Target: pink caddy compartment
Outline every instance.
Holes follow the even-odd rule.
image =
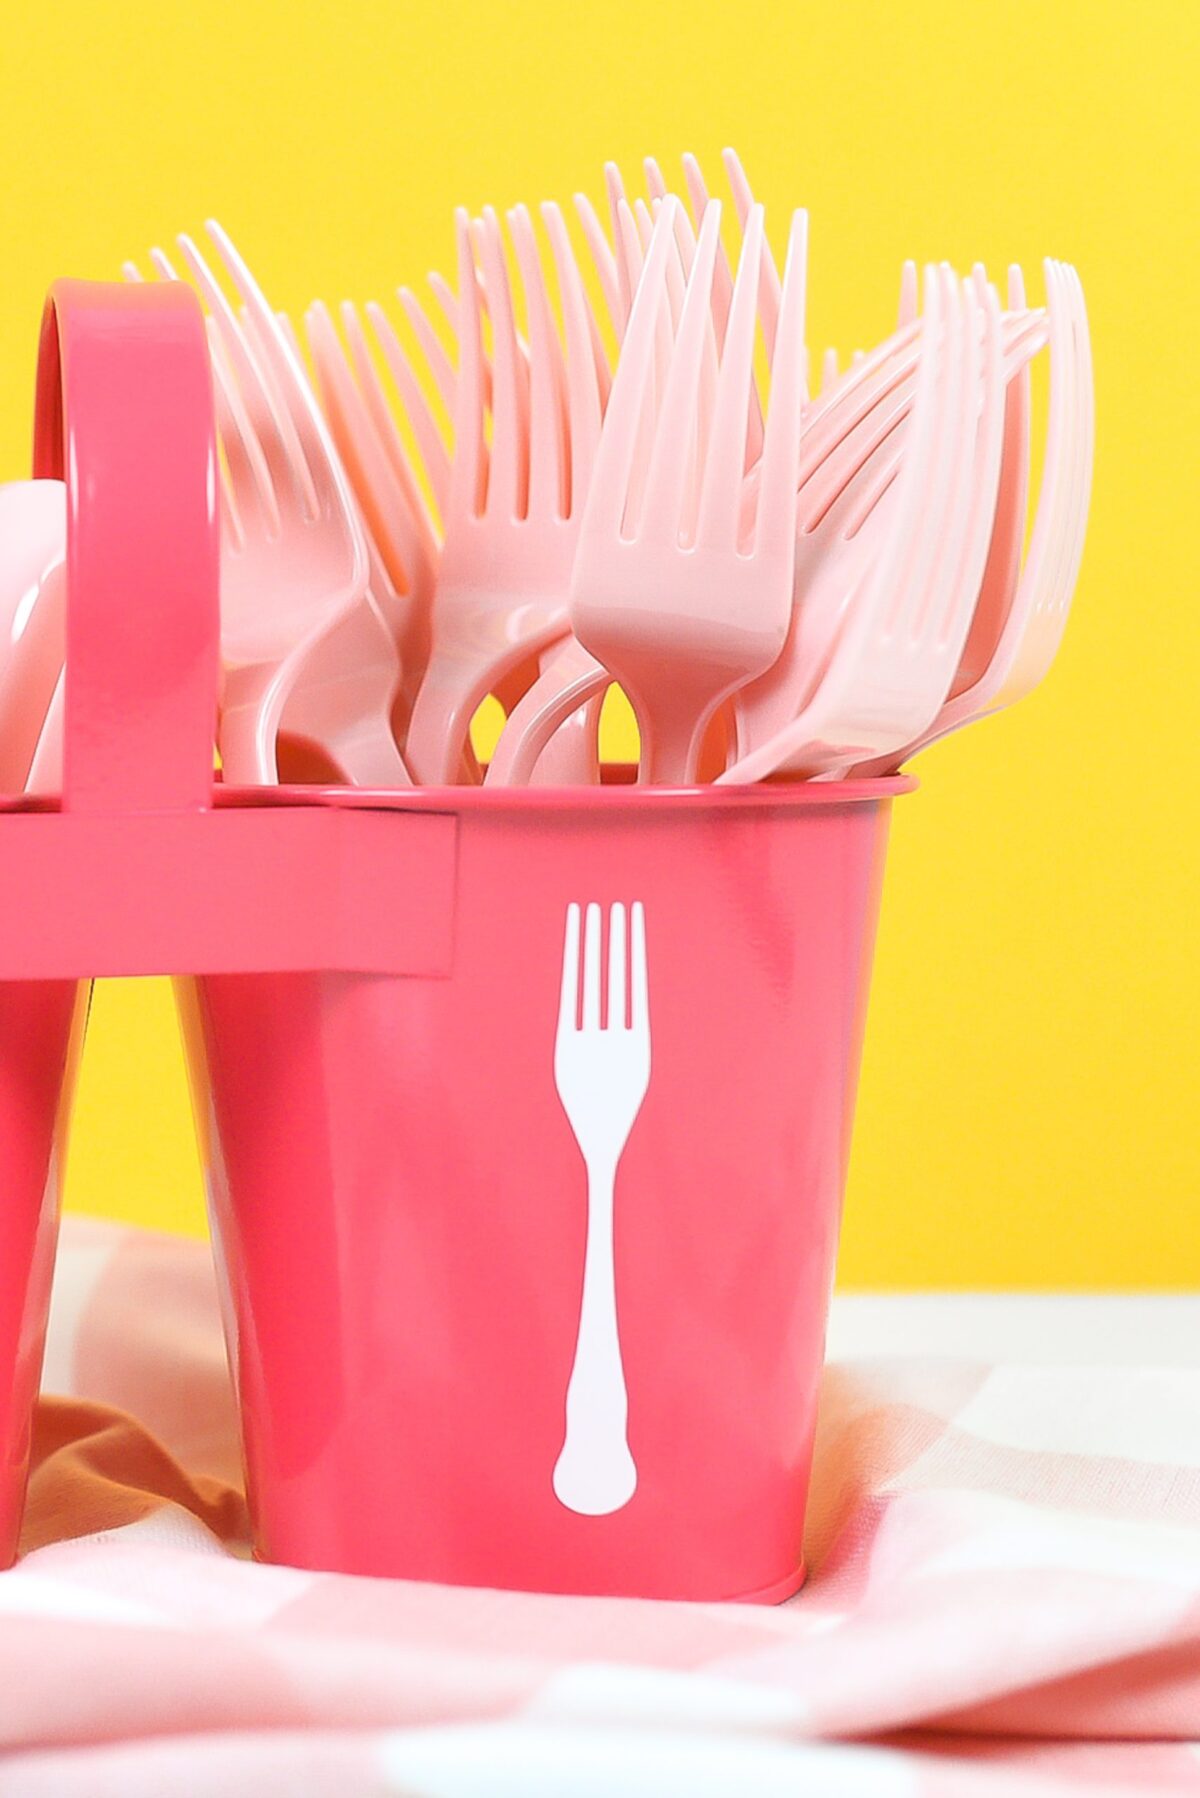
[[[416,849],[403,878],[427,888],[451,939],[422,972],[396,978],[347,973],[216,977],[196,981],[186,1010],[242,1410],[248,1480],[259,1552],[287,1563],[457,1583],[676,1598],[783,1597],[802,1581],[801,1532],[889,799],[877,789],[850,796],[831,788],[724,796],[611,790],[510,799],[487,792],[407,794],[387,814],[397,836],[434,817],[445,834],[427,859]],[[568,905],[644,907],[650,1050],[649,1084],[615,1171],[613,1217],[615,1311],[636,1487],[620,1508],[587,1515],[562,1503],[553,1485],[581,1313],[589,1177],[556,1086],[555,1055]]]

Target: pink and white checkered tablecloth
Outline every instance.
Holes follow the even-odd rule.
[[[556,1598],[316,1575],[247,1562],[235,1430],[207,1251],[200,1245],[72,1219],[64,1229],[47,1364],[31,1487],[23,1560],[0,1578],[0,1798],[404,1794],[450,1796],[832,1794],[836,1796],[1200,1792],[1200,1299],[841,1298],[835,1308],[809,1528],[807,1588],[779,1609]]]

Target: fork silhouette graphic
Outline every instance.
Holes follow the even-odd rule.
[[[587,1170],[588,1204],[583,1290],[575,1355],[566,1395],[566,1433],[553,1475],[554,1492],[564,1506],[583,1515],[603,1515],[620,1509],[634,1494],[638,1473],[626,1439],[628,1403],[618,1332],[613,1241],[615,1179],[619,1162],[649,1085],[651,1058],[644,910],[639,902],[630,908],[628,946],[625,905],[614,903],[609,914],[607,1004],[602,1021],[602,913],[594,902],[585,909],[580,981],[581,907],[573,903],[567,908],[554,1069],[558,1093]]]

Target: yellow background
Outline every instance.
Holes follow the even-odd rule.
[[[1196,0],[1042,0],[914,0],[787,6],[709,0],[444,4],[58,0],[42,7],[5,0],[0,68],[4,246],[0,291],[0,477],[26,473],[29,402],[40,297],[54,275],[113,276],[122,258],[216,213],[234,234],[276,304],[376,295],[451,261],[451,206],[601,192],[601,163],[694,150],[714,173],[723,143],[738,145],[779,246],[791,205],[810,206],[812,345],[869,343],[890,327],[902,257],[1023,262],[1040,294],[1039,259],[1048,252],[1079,264],[1089,302],[1096,354],[1099,442],[1089,548],[1061,664],[1036,698],[921,758],[922,791],[897,806],[840,1268],[845,1284],[1180,1286],[1200,1280],[1196,1047],[1200,641],[1197,623],[1197,96],[1200,86]],[[169,991],[150,982],[98,988],[76,1119],[68,1201],[79,1208],[195,1231],[204,1223]]]

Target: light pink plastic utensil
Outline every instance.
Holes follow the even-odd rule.
[[[433,610],[433,643],[429,664],[414,707],[405,748],[415,777],[426,784],[446,785],[457,776],[474,711],[505,675],[539,653],[567,630],[566,592],[579,527],[578,490],[564,433],[562,352],[527,211],[518,207],[508,216],[529,314],[529,363],[521,353],[514,321],[513,298],[498,218],[489,207],[477,234],[492,334],[491,443],[485,442],[485,363],[471,226],[464,211],[458,214],[460,357],[454,396],[454,443],[443,547]]]
[[[1086,313],[1079,277],[1070,265],[1046,261],[1051,366],[1049,424],[1040,493],[1028,557],[1022,569],[1030,453],[1028,376],[1026,371],[1010,382],[999,500],[989,559],[968,640],[949,697],[928,729],[903,749],[865,764],[857,773],[885,773],[934,741],[1025,696],[1048,673],[1066,623],[1082,553],[1090,492],[1094,437],[1094,401]],[[1024,303],[1019,270],[1010,279],[1010,305]]]
[[[354,515],[366,550],[368,578],[365,594],[330,630],[306,664],[285,707],[281,733],[291,755],[296,743],[306,751],[306,762],[315,750],[318,764],[288,778],[320,777],[321,762],[331,765],[335,777],[357,786],[376,788],[412,785],[395,737],[393,718],[402,711],[399,635],[412,624],[412,609],[393,582],[360,505]],[[279,311],[276,316],[298,369],[305,370],[304,354],[290,317]],[[277,406],[298,430],[303,425],[295,416],[295,397],[288,387],[272,380]],[[264,351],[263,370],[271,376],[271,357]]]
[[[529,215],[520,207],[509,218],[522,283],[531,317],[531,344],[542,331],[541,345],[534,345],[554,374],[554,401],[560,412],[558,439],[564,451],[563,476],[569,484],[571,529],[557,536],[573,538],[594,455],[608,383],[607,361],[560,208],[548,203],[540,209],[554,259],[563,317],[565,357],[550,334],[548,292]],[[428,399],[384,311],[372,303],[365,309],[408,419],[441,514],[448,512],[452,464]],[[589,784],[599,778],[597,747],[599,698],[564,721],[565,729],[540,744],[524,778],[537,785]],[[435,331],[414,295],[402,288],[399,294],[443,404],[453,417],[457,403],[457,376]],[[350,307],[342,310],[359,383],[373,413],[385,419],[401,451],[397,430],[361,333],[353,333]],[[514,705],[530,684],[528,657],[493,680],[493,689],[508,708]],[[510,542],[524,556],[544,554],[545,545],[533,530]],[[457,335],[459,308],[447,298],[446,286],[431,277],[440,304]],[[527,412],[523,429],[525,461],[532,453],[533,412]],[[543,650],[538,659],[545,671],[558,653],[557,642]],[[490,364],[483,358],[485,405],[490,402]],[[517,336],[518,347],[528,367],[535,350]],[[562,540],[552,553],[560,569],[566,557]],[[487,305],[487,282],[479,281],[480,299]],[[538,415],[543,432],[550,419]],[[564,597],[569,570],[562,573]]]
[[[485,784],[493,786],[535,784],[559,747],[565,727],[585,702],[595,706],[613,681],[607,667],[570,637],[559,647],[540,678],[511,713],[489,765]],[[613,326],[621,336],[627,327],[630,300],[642,269],[644,248],[653,225],[644,207],[637,222],[628,204],[624,182],[615,163],[605,168],[615,247],[610,247],[590,202],[577,195],[579,211],[603,285]],[[701,363],[697,440],[688,447],[693,462],[707,438],[716,391],[718,354],[727,327],[733,280],[724,246],[718,243],[712,282],[712,334]],[[667,279],[671,321],[677,327],[686,281],[696,252],[696,228],[710,199],[697,159],[685,155],[683,165],[692,218],[679,206],[676,235],[678,258],[668,259]],[[770,359],[773,352],[780,302],[780,280],[769,246],[764,239],[758,316]],[[742,231],[754,202],[736,153],[725,151],[725,161]],[[762,447],[762,418],[756,388],[752,395],[747,437],[747,457],[757,457]],[[655,160],[646,158],[647,187],[657,207],[667,195],[667,184]],[[656,379],[660,379],[670,354],[671,333],[663,317],[656,338]],[[643,472],[649,449],[645,435],[639,445],[639,471]]]
[[[839,628],[832,648],[799,715],[719,777],[724,785],[754,780],[782,771],[797,775],[838,776],[860,758],[853,747],[862,740],[883,749],[906,739],[912,719],[932,717],[948,691],[967,633],[988,547],[998,482],[1004,415],[1004,386],[999,307],[994,292],[978,279],[961,285],[946,267],[928,272],[913,426],[887,506],[892,528],[878,553],[843,581]],[[798,628],[804,629],[804,604],[798,610]]]
[[[676,251],[679,203],[670,196],[661,204],[610,396],[572,582],[571,619],[578,640],[610,669],[631,700],[642,737],[642,780],[673,784],[692,782],[708,722],[724,699],[771,664],[787,636],[794,559],[795,479],[803,398],[803,214],[793,220],[785,285],[787,300],[777,350],[752,543],[739,543],[745,446],[753,383],[753,357],[763,238],[763,211],[755,207],[747,222],[719,373],[714,411],[698,495],[689,492],[688,461],[680,452],[695,426],[720,226],[719,202],[706,211],[661,398],[650,387],[660,315],[668,303],[668,263]],[[653,404],[654,432],[643,492],[634,492],[638,443],[646,405]]]
[[[366,600],[367,555],[348,483],[313,395],[275,316],[228,237],[212,220],[206,227],[247,311],[243,325],[191,239],[179,238],[181,251],[210,309],[210,335],[220,342],[214,363],[218,424],[229,477],[222,480],[222,653],[224,676],[219,738],[225,778],[232,783],[273,785],[277,778],[277,740],[285,708],[311,667],[311,659],[336,625]],[[363,694],[353,674],[340,683],[346,750],[355,746],[363,713]],[[372,696],[378,694],[378,662],[364,666],[363,684]],[[160,275],[173,278],[169,262],[157,251],[154,262]],[[328,729],[328,708],[319,703],[321,729]]]
[[[766,674],[734,698],[737,758],[749,755],[787,727],[807,703],[830,657],[854,590],[885,545],[891,528],[889,494],[910,437],[913,391],[911,374],[890,388],[872,387],[876,403],[860,417],[857,400],[848,396],[847,405],[856,422],[843,436],[839,408],[803,439],[799,480],[797,560],[792,626],[782,655]],[[1044,341],[1043,314],[1021,311],[1002,320],[1005,380],[1017,380]]]
[[[1037,523],[1017,607],[1024,620],[1017,647],[996,704],[1007,706],[1026,694],[1045,676],[1061,642],[1083,552],[1093,470],[1095,425],[1093,372],[1086,306],[1078,273],[1069,264],[1049,262],[1046,269],[1052,320],[1058,315],[1051,348],[1051,428],[1057,440],[1047,444],[1047,457],[1058,470],[1052,506],[1039,504]],[[1056,415],[1061,419],[1062,439],[1055,429]],[[1054,368],[1056,359],[1060,365],[1057,383]]]
[[[440,550],[427,504],[384,396],[357,310],[347,302],[340,312],[350,351],[347,355],[326,306],[316,301],[305,314],[305,327],[323,410],[358,501],[370,563],[368,588],[396,643],[401,669],[401,705],[393,720],[403,735],[429,655],[432,603]]]

